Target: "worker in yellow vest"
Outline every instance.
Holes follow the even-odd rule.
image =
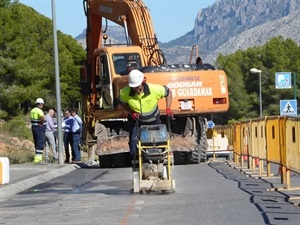
[[[128,80],[128,86],[120,90],[120,94],[119,101],[123,108],[128,112],[129,134],[129,145],[132,162],[132,164],[136,164],[134,158],[135,152],[136,154],[137,138],[136,140],[138,127],[139,126],[144,125],[161,124],[160,113],[158,106],[159,99],[164,98],[166,99],[166,115],[173,118],[174,114],[170,109],[172,101],[172,94],[171,90],[167,87],[162,85],[146,83],[146,79],[141,71],[134,69],[129,73]],[[135,125],[138,119],[138,126]]]
[[[44,105],[44,100],[41,98],[37,98],[36,101],[36,107],[31,110],[30,114],[32,131],[34,142],[35,148],[35,152],[34,163],[38,163],[42,162],[42,157],[45,144],[45,140],[46,122],[44,113],[42,109]]]

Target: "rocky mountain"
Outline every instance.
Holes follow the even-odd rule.
[[[109,40],[110,42],[115,44],[120,43],[125,44],[125,37],[124,28],[120,26],[109,26],[107,30],[106,35],[110,36],[109,37]],[[86,39],[85,41],[86,35],[86,31],[84,28],[84,30],[81,34],[74,38],[85,48],[86,46]]]
[[[280,35],[284,37],[293,39],[296,43],[300,44],[300,10],[297,10],[289,15],[276,20],[265,23],[262,24],[253,28],[248,29],[236,35],[237,36],[230,37],[228,41],[221,45],[213,52],[207,55],[208,58],[214,58],[218,53],[227,54],[233,53],[239,50],[243,50],[253,46],[257,46],[262,45],[269,39]]]
[[[191,51],[193,45],[198,45],[200,54],[204,62],[213,63],[219,53],[229,54],[241,49],[246,49],[251,47],[265,44],[271,38],[276,37],[280,35],[284,37],[293,39],[296,43],[300,44],[300,0],[219,0],[212,5],[199,11],[196,18],[193,30],[172,41],[165,43],[160,43],[160,47],[164,52],[169,63],[188,63]],[[123,29],[119,27],[110,28],[108,34],[112,39],[112,43],[119,42],[122,35]],[[76,39],[80,42],[80,35]]]

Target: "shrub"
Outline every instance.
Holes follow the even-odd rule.
[[[27,149],[22,148],[22,149],[19,148],[17,149],[9,147],[6,147],[5,151],[1,153],[0,151],[0,157],[7,157],[9,158],[10,164],[18,164],[32,162],[34,159],[34,151]]]
[[[0,125],[0,132],[4,134],[5,134],[22,139],[27,139],[32,140],[32,134],[30,129],[29,126],[27,126],[25,121],[20,117],[16,117]]]

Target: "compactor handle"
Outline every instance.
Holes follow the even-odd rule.
[[[171,132],[172,134],[171,125],[171,120],[172,118],[168,116],[167,117],[167,123],[168,129],[167,127],[169,134],[170,139],[171,137]]]

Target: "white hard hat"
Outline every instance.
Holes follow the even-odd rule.
[[[44,100],[41,98],[37,98],[36,101],[37,102],[35,103],[44,104]]]
[[[137,70],[132,70],[129,74],[128,85],[131,87],[138,87],[142,83],[144,79],[144,75],[141,71]]]

